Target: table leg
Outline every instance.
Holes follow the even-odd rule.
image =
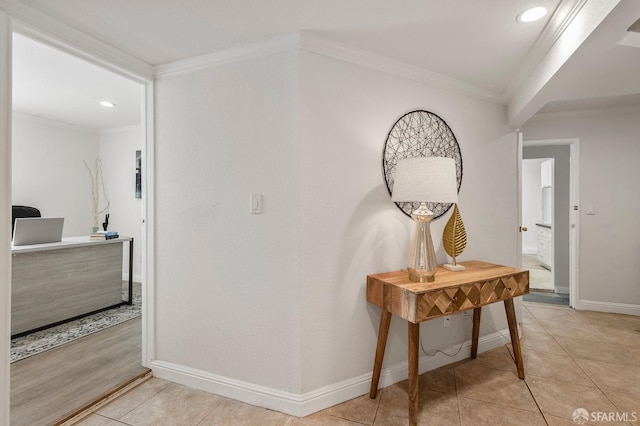
[[[370,399],[376,399],[377,391],[385,350],[391,319],[391,312],[382,309],[382,315],[380,321],[379,331],[374,364],[370,393]]]
[[[408,322],[408,385],[409,407],[409,426],[417,426],[418,402],[418,382],[419,328],[419,324]]]
[[[504,300],[505,308],[511,339],[511,341],[514,353],[515,361],[517,368],[518,376],[521,380],[525,378],[524,369],[520,344],[519,337],[518,339],[517,323],[514,306],[513,299],[512,298]]]
[[[477,356],[478,348],[479,334],[481,318],[481,307],[477,307],[479,308],[474,308],[473,319],[472,343],[471,352],[471,358],[476,358]]]

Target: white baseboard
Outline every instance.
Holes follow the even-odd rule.
[[[640,316],[640,305],[609,302],[604,302],[585,300],[579,300],[575,305],[575,309],[582,310],[586,310],[602,312],[623,314]]]
[[[151,362],[150,367],[156,377],[240,401],[249,404],[274,410],[298,417],[302,417],[368,393],[370,388],[372,372],[320,388],[310,392],[299,394],[283,391],[238,380],[175,364],[157,360]],[[466,341],[457,355],[449,357],[439,353],[433,356],[422,356],[419,361],[419,374],[427,372],[448,364],[470,357],[471,341]],[[386,387],[406,379],[408,375],[408,363],[404,361],[383,368],[379,382],[379,387]],[[503,336],[509,336],[508,329],[479,338],[478,352],[484,352],[505,344]],[[458,344],[444,351],[455,352],[458,348]]]

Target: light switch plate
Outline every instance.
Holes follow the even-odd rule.
[[[586,207],[586,214],[589,215],[595,215],[595,206],[592,204],[587,204]]]
[[[263,196],[260,194],[252,194],[250,198],[250,213],[253,214],[259,214],[263,213]]]

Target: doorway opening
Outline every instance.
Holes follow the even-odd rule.
[[[523,159],[522,164],[522,223],[530,232],[523,233],[522,242],[522,248],[523,266],[530,270],[530,289],[534,291],[554,293],[553,256],[553,174],[554,158],[537,158],[535,159]]]
[[[11,390],[10,405],[12,424],[53,424],[111,391],[118,386],[145,372],[141,301],[146,285],[145,261],[146,171],[145,163],[147,143],[145,82],[132,79],[70,53],[68,49],[35,36],[13,32],[12,204],[37,206],[43,217],[65,217],[63,239],[84,238],[90,243],[96,215],[103,231],[111,231],[133,239],[133,251],[127,241],[122,244],[121,267],[115,272],[115,285],[122,284],[122,300],[132,304],[57,324],[23,336],[17,345],[12,338]],[[99,213],[92,202],[96,186],[109,200],[99,199]],[[141,167],[141,198],[137,198],[137,173]],[[111,107],[100,106],[100,101],[111,101]],[[137,161],[137,151],[141,152],[142,161]],[[99,168],[102,180],[96,183]],[[129,278],[134,282],[129,292]],[[27,348],[18,345],[27,341]],[[55,309],[47,305],[43,310]]]
[[[520,190],[523,231],[521,248],[524,267],[530,270],[530,294],[524,297],[525,301],[573,306],[577,292],[577,181],[577,163],[578,141],[574,139],[524,141],[521,160],[521,186]]]

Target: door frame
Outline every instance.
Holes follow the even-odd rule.
[[[155,180],[154,109],[154,71],[153,67],[64,25],[47,19],[19,5],[0,10],[0,69],[7,72],[0,73],[0,93],[7,96],[0,97],[0,146],[0,195],[4,199],[0,215],[5,225],[0,228],[0,236],[10,242],[11,170],[11,128],[12,34],[18,33],[68,53],[137,82],[142,86],[142,124],[144,141],[142,146],[143,172],[142,235],[141,249],[142,257],[142,291],[143,295],[142,318],[142,345],[141,362],[143,366],[149,367],[151,360],[155,358],[154,320],[155,246],[154,184]],[[4,318],[4,326],[0,328],[1,350],[0,358],[0,424],[10,424],[10,361],[9,357],[11,302],[11,248],[8,242],[0,251],[0,264],[4,271],[0,276],[0,292],[3,296],[0,301],[0,317]]]
[[[12,34],[11,17],[0,9],[0,197],[2,197],[2,207],[0,213],[0,239],[3,243],[0,249],[0,318],[0,340],[0,424],[10,424],[10,331],[11,305],[11,212],[11,104]]]
[[[568,145],[570,149],[570,180],[569,201],[570,205],[569,232],[569,305],[574,308],[579,304],[580,297],[579,286],[579,215],[579,165],[580,161],[579,152],[579,138],[564,138],[532,140],[524,140],[521,135],[519,139],[518,160],[518,193],[519,219],[522,220],[521,210],[522,202],[522,183],[521,179],[523,147],[528,146],[555,146],[559,145],[566,146]],[[520,251],[519,258],[521,263],[522,240],[521,235],[518,241]]]

